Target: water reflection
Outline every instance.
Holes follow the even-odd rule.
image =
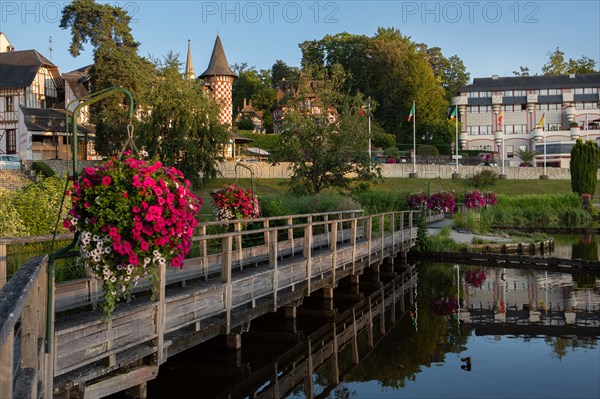
[[[553,235],[555,242],[555,246],[553,256],[568,259],[578,259],[596,261],[600,260],[600,235],[588,233],[581,235]]]
[[[334,307],[338,313],[334,319],[325,320],[307,316],[324,307],[319,301],[307,300],[295,323],[283,322],[274,318],[257,321],[242,337],[242,352],[233,356],[223,351],[220,344],[211,343],[171,360],[161,368],[158,379],[149,385],[149,397],[175,396],[182,392],[198,392],[198,397],[259,398],[297,398],[496,397],[600,397],[600,351],[597,344],[600,333],[600,280],[593,276],[574,276],[560,273],[440,264],[423,264],[403,277],[388,281],[382,288],[372,281],[360,286],[360,292],[348,293],[343,285],[336,290]]]

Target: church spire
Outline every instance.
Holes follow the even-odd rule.
[[[185,74],[185,78],[191,80],[196,79],[195,74],[193,66],[192,57],[191,46],[191,42],[189,38],[188,41],[188,46],[186,63]]]

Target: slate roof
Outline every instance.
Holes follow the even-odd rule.
[[[203,72],[200,76],[200,78],[203,78],[211,76],[231,76],[236,78],[239,76],[233,72],[230,67],[227,60],[221,41],[220,36],[217,35],[210,61],[207,70]]]
[[[93,65],[89,65],[63,74],[63,79],[68,82],[76,97],[79,99],[89,94],[89,92],[86,86],[90,79],[89,71],[92,66]]]
[[[65,116],[66,114],[64,109],[46,108],[29,108],[21,107],[24,117],[25,126],[27,127],[28,131],[43,132],[50,132],[66,133],[66,121]],[[78,124],[78,133],[93,133],[96,131],[91,127]]]
[[[528,76],[514,77],[480,78],[475,78],[471,84],[461,88],[460,92],[491,91],[514,90],[566,88],[595,87],[600,87],[600,73],[594,73],[590,74],[559,75],[555,76]]]
[[[0,88],[11,88],[9,89],[29,87],[32,83],[41,66],[44,66],[55,70],[58,75],[58,69],[53,63],[35,50],[25,50],[23,51],[13,51],[0,53]],[[60,81],[55,75],[55,81]],[[62,87],[60,84],[56,87]]]

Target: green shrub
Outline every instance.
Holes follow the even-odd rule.
[[[0,237],[12,237],[27,236],[27,228],[23,223],[13,202],[14,192],[6,191],[2,191],[0,194]]]
[[[367,214],[373,214],[385,212],[408,210],[408,205],[406,201],[407,192],[394,192],[374,190],[355,190],[349,195],[356,201],[357,201]]]
[[[281,199],[261,199],[259,200],[261,208],[261,217],[269,217],[282,216],[289,215],[293,213],[285,204]]]
[[[353,200],[344,195],[332,192],[324,192],[314,195],[286,195],[277,199],[269,199],[261,200],[261,206],[265,217],[269,213],[274,213],[267,216],[279,216],[295,214],[301,214],[318,213],[345,210],[352,210],[361,209],[360,205]]]
[[[43,162],[39,161],[34,161],[33,163],[32,161],[31,169],[35,171],[38,175],[42,175],[44,177],[52,177],[56,175],[54,171],[50,166]]]
[[[571,151],[570,169],[571,173],[571,182],[572,190],[580,195],[586,193],[592,195],[596,192],[598,166],[600,162],[600,149],[590,139],[584,143],[580,137]]]
[[[29,185],[20,190],[13,192],[2,198],[0,209],[0,219],[8,219],[10,222],[0,222],[0,227],[6,230],[0,230],[0,236],[20,236],[53,234],[59,209],[65,187],[66,179],[55,176],[54,177],[42,178],[39,183]],[[66,197],[60,221],[64,218],[70,207],[70,199]],[[67,232],[59,222],[59,233]]]
[[[249,147],[256,147],[270,152],[274,149],[279,148],[281,140],[281,135],[277,134],[259,134],[253,133],[250,131],[243,130],[245,131],[239,131],[240,135],[250,139],[255,140],[247,145]]]
[[[484,170],[477,173],[472,177],[472,185],[476,187],[486,186],[490,186],[495,185],[498,179],[497,173],[492,170]]]
[[[417,155],[422,156],[437,156],[439,155],[439,151],[435,146],[429,145],[418,145],[416,151]]]
[[[526,195],[518,196],[498,195],[497,204],[490,208],[482,209],[481,214],[482,223],[491,226],[577,226],[588,225],[591,221],[591,215],[586,210],[581,208],[581,203],[578,195],[573,193],[562,194]]]
[[[468,210],[459,213],[455,213],[453,218],[454,226],[458,229],[462,229],[467,230],[473,233],[485,233],[490,231],[492,226],[489,224],[490,220],[479,217],[478,221],[478,210]]]
[[[451,237],[450,239],[451,227],[447,226],[441,229],[439,233],[434,235],[429,235],[427,241],[427,246],[424,251],[431,252],[453,252],[460,251],[466,248],[468,244],[462,244],[455,242]]]

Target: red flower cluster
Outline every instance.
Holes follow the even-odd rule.
[[[445,192],[439,192],[430,196],[427,203],[428,209],[436,212],[451,213],[453,212],[456,206],[456,202],[454,197],[451,193]]]
[[[114,308],[115,302],[124,297],[133,283],[143,276],[157,277],[158,266],[169,261],[173,267],[182,267],[184,258],[191,246],[194,229],[198,222],[196,216],[201,206],[201,199],[190,192],[190,184],[179,170],[171,167],[165,167],[159,162],[152,163],[127,157],[121,160],[114,158],[95,168],[85,168],[83,175],[73,184],[72,207],[63,225],[73,231],[80,231],[79,245],[84,262],[96,276],[102,279],[105,296],[104,310],[108,315]]]
[[[487,203],[485,194],[477,190],[470,192],[466,193],[463,200],[463,203],[466,209],[478,209],[484,207]]]
[[[251,190],[245,190],[234,184],[224,186],[221,190],[212,193],[212,198],[214,202],[217,218],[219,220],[250,219],[258,218],[260,213],[260,208],[258,199]]]
[[[470,285],[476,288],[480,288],[482,285],[486,280],[486,274],[483,270],[479,269],[475,269],[477,270],[470,270],[466,271],[465,276],[466,282]]]
[[[413,194],[409,194],[406,198],[407,203],[410,209],[415,210],[421,209],[423,207],[427,204],[427,197],[425,194],[421,193],[411,193]]]

